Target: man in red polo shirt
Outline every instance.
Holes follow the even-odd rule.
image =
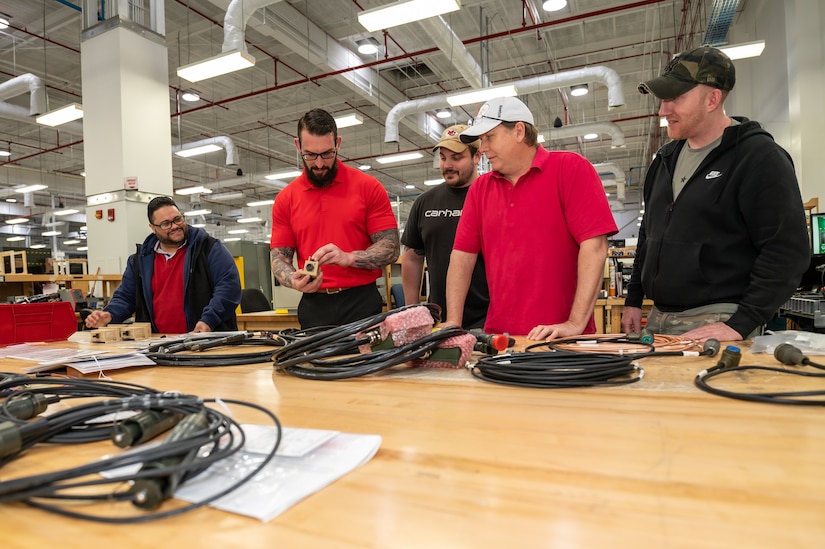
[[[273,274],[280,284],[303,293],[298,309],[298,319],[302,328],[347,324],[381,312],[383,302],[375,282],[384,267],[397,259],[400,251],[397,223],[386,191],[376,179],[344,164],[337,157],[342,140],[331,114],[321,109],[314,109],[305,114],[298,122],[298,136],[294,142],[304,162],[305,171],[277,195],[272,211],[271,256]],[[298,267],[303,269],[308,259],[318,263],[317,277],[299,273],[293,266],[293,257],[297,251]]]

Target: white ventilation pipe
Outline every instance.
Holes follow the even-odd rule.
[[[608,105],[610,109],[619,107],[624,105],[623,90],[620,77],[616,71],[604,66],[593,66],[552,74],[539,76],[509,83],[515,85],[520,96],[528,94],[580,84],[595,82],[602,82],[608,87]],[[391,108],[387,115],[385,126],[385,142],[398,142],[398,127],[400,119],[408,115],[449,106],[446,93],[431,97],[402,102]]]
[[[616,148],[625,146],[624,135],[617,124],[607,121],[605,122],[599,122],[585,123],[566,126],[559,128],[550,128],[548,132],[548,140],[555,140],[586,135],[590,133],[609,134],[612,140],[611,147]]]
[[[593,164],[593,166],[599,174],[613,174],[617,191],[617,199],[622,203],[624,203],[626,199],[626,179],[625,172],[614,163],[610,162],[605,163],[599,163]],[[609,180],[603,180],[604,186],[609,186]]]
[[[41,79],[33,74],[27,73],[16,77],[0,84],[0,101],[28,93],[30,94],[30,103],[29,116],[35,116],[46,112],[46,94],[45,87]]]
[[[471,87],[476,88],[487,87],[488,79],[483,75],[481,68],[460,39],[441,16],[437,16],[417,21],[419,25],[424,29],[427,35],[449,60],[452,66],[458,71]]]
[[[224,40],[222,46],[222,52],[238,50],[243,52],[247,52],[245,41],[245,28],[249,19],[259,9],[279,2],[282,0],[232,0],[227,8],[224,19]]]
[[[233,140],[227,136],[215,136],[215,137],[204,139],[199,141],[186,143],[182,145],[176,145],[172,147],[172,153],[174,153],[208,145],[216,145],[226,150],[226,166],[237,166],[237,158],[235,146]]]

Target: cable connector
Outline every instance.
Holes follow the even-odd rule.
[[[734,346],[727,346],[722,352],[718,362],[716,366],[720,368],[733,368],[739,365],[741,358],[741,352],[739,348]]]
[[[42,394],[27,393],[13,396],[6,400],[2,407],[2,411],[13,417],[22,420],[26,420],[34,417],[45,411],[50,403],[48,398]]]
[[[110,440],[117,446],[123,448],[140,444],[152,439],[174,427],[183,417],[183,413],[166,410],[159,410],[149,409],[131,417],[116,425],[113,429]]]

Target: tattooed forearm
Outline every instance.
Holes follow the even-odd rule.
[[[372,234],[370,237],[373,243],[367,250],[353,252],[355,259],[353,266],[362,269],[379,269],[388,264],[395,262],[399,256],[400,250],[399,235],[397,229],[391,229]]]
[[[292,263],[295,250],[294,248],[273,248],[270,253],[272,272],[278,282],[285,287],[292,288],[292,275],[295,271]]]

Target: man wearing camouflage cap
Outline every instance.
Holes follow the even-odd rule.
[[[445,182],[425,192],[416,199],[411,209],[401,242],[405,248],[402,254],[402,281],[406,304],[418,303],[425,257],[429,276],[429,302],[439,304],[442,309],[442,319],[446,319],[446,279],[452,247],[457,227],[469,188],[478,177],[477,166],[480,161],[479,142],[463,143],[458,135],[469,126],[455,125],[445,129],[440,140],[432,150],[439,156],[439,167]],[[489,296],[485,274],[483,257],[479,258],[473,272],[468,296],[464,305],[463,328],[482,328],[486,318]]]
[[[734,65],[724,53],[712,47],[700,47],[674,57],[660,76],[639,85],[639,92],[656,96],[661,102],[658,114],[668,121],[667,132],[672,141],[660,148],[648,170],[644,184],[644,214],[638,237],[637,251],[621,324],[626,333],[639,331],[642,315],[641,306],[644,295],[655,301],[646,326],[655,332],[680,335],[702,341],[713,338],[723,341],[741,340],[754,334],[794,292],[810,261],[807,231],[800,192],[791,158],[756,121],[725,115],[724,103],[735,83]]]

